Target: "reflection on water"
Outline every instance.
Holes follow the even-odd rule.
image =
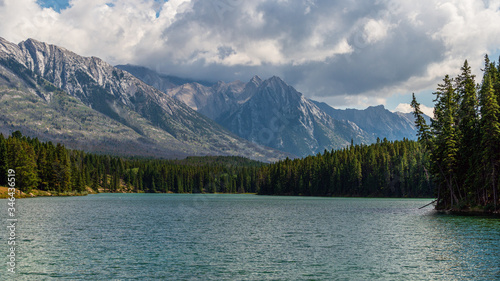
[[[41,280],[49,277],[75,279],[110,279],[229,280],[437,280],[500,280],[500,220],[491,218],[461,217],[438,215],[430,209],[417,210],[430,200],[360,199],[286,197],[270,197],[247,195],[195,195],[101,194],[83,197],[26,199],[18,201],[19,215],[19,269],[18,280]],[[6,205],[6,200],[1,200],[0,205]],[[0,275],[5,277],[6,269]]]

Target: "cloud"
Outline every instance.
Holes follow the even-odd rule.
[[[399,1],[386,0],[374,1],[337,1],[315,0],[280,1],[262,0],[247,1],[239,0],[170,0],[166,2],[159,0],[70,0],[69,5],[59,4],[60,11],[42,7],[34,0],[2,0],[0,4],[0,36],[16,43],[30,37],[62,46],[83,55],[100,57],[113,64],[130,63],[147,66],[160,72],[207,80],[248,80],[255,74],[265,77],[278,75],[308,96],[335,101],[337,106],[360,105],[367,101],[383,101],[395,94],[417,92],[434,88],[445,74],[455,75],[466,58],[479,76],[483,54],[496,50],[500,43],[500,1],[453,0]]]
[[[394,110],[394,112],[411,113],[413,112],[413,109],[410,104],[404,103],[400,103]],[[434,117],[434,108],[428,107],[426,106],[421,104],[420,106],[420,110],[426,115],[432,118]]]

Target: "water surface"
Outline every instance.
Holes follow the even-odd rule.
[[[326,280],[500,280],[500,219],[438,215],[429,208],[417,210],[431,200],[389,199],[360,199],[293,197],[270,197],[250,195],[185,195],[163,194],[100,194],[81,197],[40,198],[17,200],[19,223],[17,237],[18,272],[15,280],[69,279],[74,280]],[[6,200],[0,201],[4,226],[6,215]],[[5,267],[0,273],[0,280],[9,277]],[[2,249],[2,258],[7,256],[6,241]],[[6,230],[2,227],[0,234],[6,238]]]

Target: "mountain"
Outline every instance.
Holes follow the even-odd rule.
[[[140,67],[130,68],[132,74],[136,75],[150,85],[157,87],[172,97],[182,101],[191,107],[227,128],[239,136],[256,143],[269,146],[301,156],[313,154],[332,148],[340,148],[350,143],[351,139],[356,143],[368,143],[373,142],[378,138],[391,140],[416,139],[416,129],[414,125],[414,116],[410,113],[392,112],[386,109],[382,105],[369,107],[364,110],[349,109],[343,110],[335,109],[325,103],[313,101],[308,99],[277,77],[264,81],[257,76],[253,77],[247,84],[240,81],[227,83],[220,81],[214,84],[202,83],[194,81],[176,86],[160,87],[165,76]],[[140,77],[145,77],[144,73],[149,73],[145,79]],[[426,117],[430,125],[430,117]]]
[[[254,90],[250,98],[239,106],[236,111],[223,114],[216,121],[238,135],[252,141],[301,156],[305,156],[332,149],[338,149],[349,145],[352,139],[355,143],[368,143],[374,140],[353,123],[335,120],[321,110],[313,103],[278,77],[276,76],[262,82]]]
[[[148,85],[127,72],[112,66],[97,57],[83,57],[63,48],[30,39],[17,44],[11,43],[0,37],[0,104],[2,111],[0,118],[0,131],[5,132],[18,129],[27,135],[36,136],[45,140],[59,141],[70,147],[98,152],[165,157],[183,157],[189,155],[237,155],[259,160],[273,161],[290,155],[275,150],[253,144],[234,135],[210,119],[200,114],[183,103]]]
[[[218,83],[208,86],[195,82],[185,84],[166,90],[168,95],[185,103],[195,110],[207,116],[239,136],[258,144],[267,146],[299,156],[305,156],[332,149],[342,148],[350,144],[351,139],[357,143],[368,143],[376,140],[351,122],[334,120],[296,90],[277,77],[273,77],[264,81],[256,75],[247,84],[240,81],[227,83],[219,81]]]
[[[164,75],[143,67],[130,65],[118,65],[117,67],[127,71],[149,85],[152,86],[174,98],[183,102],[195,110],[214,120],[216,120],[222,114],[236,110],[241,103],[247,100],[252,93],[252,90],[258,87],[262,81],[259,77],[255,76],[250,82],[246,84],[240,81],[236,81],[228,83],[220,81],[216,83],[211,83],[180,78],[172,80],[170,76]]]
[[[391,112],[382,105],[369,107],[363,110],[351,109],[342,110],[333,108],[324,102],[313,102],[322,110],[333,118],[339,120],[344,120],[356,123],[360,128],[374,137],[385,138],[389,140],[401,140],[405,138],[412,140],[416,140],[416,128],[414,124],[415,119],[412,113]],[[427,122],[430,125],[430,117],[426,116]]]
[[[117,65],[114,67],[128,72],[139,79],[147,84],[152,86],[161,91],[164,92],[170,89],[187,83],[191,83],[195,82],[205,86],[210,86],[214,84],[210,82],[205,81],[201,81],[190,79],[169,75],[164,75],[152,70],[145,67],[127,64],[128,65]]]
[[[185,84],[167,91],[167,94],[174,98],[184,102],[192,108],[212,119],[215,120],[226,112],[231,112],[235,110],[241,102],[239,98],[245,87],[245,84],[239,81],[229,83],[219,82],[210,87],[204,86],[198,83],[191,83]]]

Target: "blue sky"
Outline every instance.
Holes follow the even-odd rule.
[[[389,109],[406,110],[413,91],[422,104],[432,108],[432,93],[445,74],[456,75],[465,59],[469,60],[475,74],[480,77],[483,57],[487,52],[494,61],[498,58],[500,43],[500,1],[451,0],[395,1],[390,0],[368,1],[297,0],[293,1],[279,0],[155,0],[75,0],[69,1],[47,0],[2,0],[0,7],[0,36],[13,42],[33,38],[64,47],[82,55],[100,57],[112,64],[133,64],[142,65],[163,73],[204,80],[247,81],[255,74],[265,78],[275,75],[279,76],[310,98],[326,102],[337,108],[364,108],[371,105],[383,104]]]
[[[42,7],[47,8],[51,8],[58,12],[60,12],[60,10],[69,7],[69,1],[55,0],[38,0],[37,3]]]

